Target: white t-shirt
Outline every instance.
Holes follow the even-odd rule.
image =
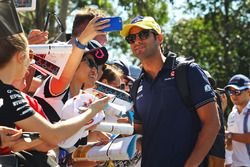
[[[245,116],[247,111],[250,109],[250,100],[248,103],[241,113],[239,113],[236,107],[237,106],[234,106],[231,113],[229,114],[228,121],[227,126],[228,124],[228,131],[234,133],[244,133],[243,125]],[[238,142],[233,140],[232,142],[233,150],[232,158],[233,162],[232,167],[236,167],[243,166],[250,167],[250,160],[249,156],[247,152],[246,144],[244,143]],[[249,131],[250,129],[250,116],[249,116],[247,124],[248,128]]]

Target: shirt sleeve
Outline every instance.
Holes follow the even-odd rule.
[[[10,87],[5,87],[5,89],[2,89],[0,96],[0,99],[2,99],[2,105],[0,108],[1,117],[0,121],[3,122],[7,122],[7,121],[11,123],[25,119],[33,115],[34,114],[34,110],[29,106],[28,102],[22,95],[19,91],[9,86]]]
[[[203,71],[197,64],[193,63],[190,67],[188,73],[188,78],[191,78],[188,80],[190,87],[190,92],[192,99],[192,101],[196,109],[210,102],[215,101],[215,93],[210,84],[207,77]]]

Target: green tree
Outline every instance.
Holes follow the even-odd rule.
[[[215,0],[209,1],[193,0],[187,2],[186,12],[187,11],[196,16],[194,19],[180,21],[172,28],[172,32],[166,37],[167,44],[166,48],[181,54],[195,57],[196,61],[204,68],[211,72],[216,79],[219,86],[224,86],[232,75],[239,73],[249,76],[250,72],[249,61],[250,63],[250,53],[249,51],[250,47],[249,43],[250,37],[249,35],[250,31],[249,27],[250,27],[249,13],[250,9],[250,1],[240,0],[236,1],[228,0]]]

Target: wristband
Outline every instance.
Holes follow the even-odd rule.
[[[76,46],[77,47],[81,49],[86,49],[87,47],[87,45],[83,45],[77,38],[72,38],[74,39],[74,43]]]

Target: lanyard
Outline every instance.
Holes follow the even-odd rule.
[[[250,113],[250,109],[248,109],[248,111],[246,113],[245,118],[244,116],[243,129],[244,133],[248,133],[249,132],[248,127],[248,120]],[[246,146],[249,157],[250,159],[250,144],[246,144]]]

